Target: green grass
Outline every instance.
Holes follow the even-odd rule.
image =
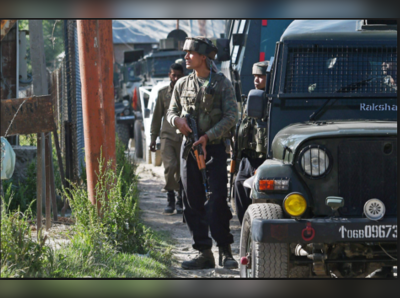
[[[9,186],[6,200],[2,197],[3,207],[1,211],[1,278],[41,277],[52,278],[78,278],[82,277],[105,278],[159,278],[172,277],[168,267],[171,263],[171,240],[166,233],[156,233],[142,223],[139,214],[136,166],[132,160],[125,156],[121,143],[117,140],[117,169],[113,170],[110,163],[106,164],[104,160],[100,160],[99,182],[96,186],[96,200],[102,204],[100,210],[90,203],[84,180],[72,186],[68,191],[62,190],[70,199],[71,211],[76,223],[68,233],[70,241],[57,250],[45,244],[47,236],[40,236],[38,241],[32,239],[29,221],[34,220],[35,215],[32,211],[32,206],[35,201],[31,202],[24,212],[20,212],[20,204],[14,209],[13,201],[15,193]]]
[[[142,255],[142,256],[130,253],[123,253],[115,251],[111,249],[103,249],[96,253],[91,250],[88,253],[84,252],[86,244],[82,242],[75,247],[70,245],[56,251],[56,262],[57,266],[53,272],[51,277],[62,278],[90,277],[97,278],[162,278],[170,276],[165,260],[159,259],[153,256]]]

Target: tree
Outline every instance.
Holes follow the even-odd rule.
[[[64,22],[61,20],[43,20],[43,29],[44,45],[46,60],[46,67],[53,69],[58,66],[58,62],[56,60],[57,56],[64,51]],[[29,30],[29,24],[28,20],[19,20],[19,30]],[[30,50],[28,45],[27,51],[28,74],[32,72],[31,63]],[[27,46],[29,43],[29,35],[27,35]]]

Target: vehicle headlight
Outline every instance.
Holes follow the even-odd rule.
[[[129,109],[125,109],[124,111],[124,115],[127,116],[131,113],[130,112]]]
[[[322,176],[328,172],[332,163],[330,155],[326,148],[322,146],[318,145],[311,145],[306,147],[300,152],[299,159],[299,163],[301,168],[308,177],[313,178]]]
[[[303,215],[307,208],[307,203],[304,197],[299,193],[292,193],[288,195],[287,195],[283,201],[283,208],[287,214],[291,216],[297,218],[302,216],[300,215]]]
[[[129,101],[127,100],[123,100],[122,102],[125,107],[127,107],[129,105]]]

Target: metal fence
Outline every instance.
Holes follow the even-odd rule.
[[[82,173],[82,169],[85,164],[84,157],[84,138],[82,108],[81,87],[80,75],[77,32],[76,21],[67,19],[64,23],[64,35],[65,55],[57,69],[52,72],[51,77],[51,85],[50,90],[54,100],[55,106],[55,118],[57,129],[60,134],[60,145],[63,158],[65,161],[65,166],[66,178],[72,181],[78,181]]]

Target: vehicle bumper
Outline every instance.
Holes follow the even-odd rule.
[[[304,219],[300,220],[290,219],[254,219],[251,226],[252,240],[256,242],[273,243],[325,243],[348,242],[397,242],[397,218],[385,218],[376,222],[365,218],[330,218],[328,219]]]
[[[116,119],[117,124],[124,123],[122,124],[127,124],[134,123],[136,117],[134,115],[131,115],[127,116],[117,116]]]

